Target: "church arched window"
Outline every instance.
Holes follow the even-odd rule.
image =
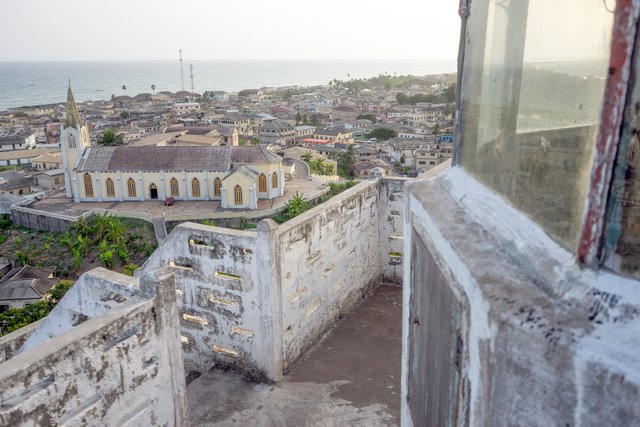
[[[136,193],[137,194],[135,181],[133,178],[129,178],[127,181],[128,195],[130,197],[136,197]]]
[[[85,173],[84,176],[84,181],[85,193],[86,197],[93,197],[94,195],[91,175],[89,173]]]
[[[67,139],[68,147],[71,148],[76,148],[76,140],[73,134],[69,133]]]
[[[277,172],[273,172],[272,177],[272,188],[278,188],[278,179]]]
[[[195,197],[200,197],[200,182],[197,177],[196,179],[195,176],[192,180],[192,196]]]
[[[221,182],[220,178],[215,178],[214,183],[214,196],[218,196],[217,197],[221,196],[221,192],[222,180]]]
[[[115,190],[113,181],[111,178],[107,178],[106,181],[106,189],[107,197],[115,197]]]
[[[243,203],[243,196],[242,187],[241,189],[240,185],[236,185],[234,191],[234,201],[235,205],[242,205]]]
[[[267,180],[265,175],[261,173],[259,177],[259,192],[267,192]]]
[[[170,184],[171,196],[175,197],[179,196],[179,191],[178,182],[176,178],[174,176],[172,179],[171,177]]]

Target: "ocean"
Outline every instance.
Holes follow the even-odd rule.
[[[12,107],[63,102],[66,98],[67,83],[70,77],[76,101],[108,99],[113,95],[134,95],[150,91],[153,83],[156,87],[155,92],[168,90],[174,92],[181,89],[180,64],[176,61],[85,61],[63,62],[0,62],[0,111]],[[194,88],[199,94],[207,90],[219,90],[232,91],[269,86],[307,85],[327,84],[332,79],[366,78],[386,73],[393,75],[421,75],[456,72],[456,60],[324,60],[220,61],[184,61],[184,90],[191,90],[190,64],[193,64]]]

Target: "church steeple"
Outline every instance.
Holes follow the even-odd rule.
[[[65,127],[71,127],[78,128],[82,126],[82,122],[77,108],[70,84],[70,78],[69,83],[67,96],[66,117],[65,123]]]

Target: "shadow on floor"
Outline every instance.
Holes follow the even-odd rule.
[[[382,284],[352,313],[338,323],[306,356],[296,363],[283,380],[273,385],[245,383],[239,375],[212,369],[187,386],[191,426],[378,426],[399,425],[400,411],[401,320],[402,308],[402,287]]]

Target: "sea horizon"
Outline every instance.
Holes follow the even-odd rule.
[[[56,103],[65,101],[67,85],[70,78],[76,100],[80,102],[111,99],[111,95],[119,96],[124,94],[132,96],[141,93],[152,92],[151,85],[156,85],[155,92],[166,91],[175,92],[182,89],[179,60],[89,60],[45,61],[32,60],[28,61],[0,61],[0,110],[16,107]],[[421,60],[417,59],[399,60],[392,59],[352,60],[312,60],[244,59],[240,60],[220,59],[216,60],[194,60],[184,61],[184,89],[191,91],[190,65],[193,64],[194,92],[201,93],[207,90],[222,90],[230,92],[260,87],[309,86],[327,84],[331,79],[347,80],[351,78],[370,78],[381,74],[400,75],[423,75],[453,73],[457,72],[455,60]]]

